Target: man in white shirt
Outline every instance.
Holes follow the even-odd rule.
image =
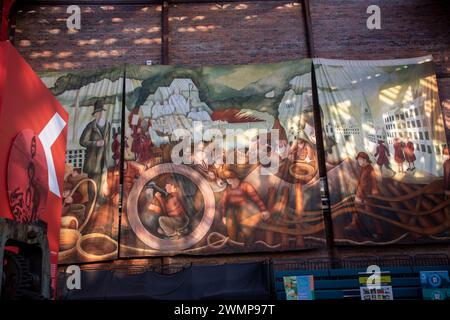
[[[175,111],[174,107],[170,104],[169,104],[167,100],[164,100],[163,106],[162,107],[162,111],[161,115],[170,115],[175,113]]]
[[[161,103],[158,99],[153,106],[152,111],[152,119],[157,119],[162,115],[163,107],[161,104]]]
[[[202,110],[198,107],[195,107],[190,113],[189,111],[188,117],[195,121],[212,121],[211,117],[210,116],[206,111]]]
[[[173,108],[175,112],[175,113],[184,115],[188,114],[189,110],[189,105],[185,98],[180,94],[180,92],[179,88],[175,88],[172,93],[172,94],[169,99],[169,103],[172,109]]]
[[[151,115],[153,103],[151,101],[147,101],[140,107],[142,114],[143,118],[146,119],[151,118]]]

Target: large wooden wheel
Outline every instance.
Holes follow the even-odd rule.
[[[213,223],[215,215],[215,199],[213,190],[207,180],[200,174],[191,168],[185,165],[177,165],[169,163],[164,163],[151,168],[143,172],[132,188],[128,197],[127,206],[129,223],[134,232],[139,239],[148,246],[154,249],[164,251],[179,251],[187,249],[193,246],[201,240],[209,231]],[[162,239],[154,235],[146,229],[140,219],[138,212],[138,199],[140,194],[147,183],[158,176],[167,173],[173,173],[182,175],[188,178],[196,185],[203,196],[205,203],[203,216],[199,224],[192,232],[185,236],[177,239]]]
[[[317,173],[317,166],[311,164],[307,162],[299,160],[296,160],[289,168],[289,173],[296,179],[298,183],[303,184],[305,184],[311,181]]]

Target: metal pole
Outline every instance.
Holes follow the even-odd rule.
[[[168,1],[164,1],[162,4],[161,13],[161,41],[162,45],[161,50],[161,64],[165,65],[169,64],[169,16],[168,18],[169,5]]]
[[[329,193],[327,180],[326,161],[323,139],[323,135],[321,119],[321,112],[318,93],[314,64],[311,61],[311,79],[313,95],[313,109],[315,128],[316,140],[317,154],[319,169],[320,182],[322,202],[322,208],[324,219],[326,243],[328,253],[332,266],[335,260],[334,247],[334,239],[331,213],[330,206]]]

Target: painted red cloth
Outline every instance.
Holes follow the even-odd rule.
[[[140,136],[140,146],[137,161],[142,163],[150,159],[152,154],[151,149],[153,145],[152,141],[151,140],[146,134]]]
[[[361,171],[356,192],[356,197],[361,199],[365,199],[370,195],[375,195],[379,193],[379,189],[378,188],[374,168],[369,164],[361,168]]]
[[[403,147],[404,147],[403,143],[399,142],[395,142],[397,143],[394,143],[394,158],[395,162],[399,163],[400,164],[404,162],[405,160],[404,154],[403,151]]]
[[[412,142],[408,142],[405,147],[404,152],[405,158],[407,162],[414,162],[416,159],[416,157],[414,153],[414,145]]]
[[[248,200],[252,200],[258,207],[260,211],[266,211],[266,207],[260,198],[255,188],[249,183],[245,182],[241,182],[238,187],[233,189],[228,185],[224,192],[221,202],[222,217],[226,217],[226,213],[228,206],[234,207],[238,208],[244,206],[248,203]]]
[[[136,134],[138,130],[138,128],[141,128],[142,121],[140,117],[139,116],[139,108],[134,108],[130,113],[128,117],[128,123],[130,127],[132,130],[132,135]],[[137,122],[135,117],[135,116],[137,117]],[[134,122],[133,124],[133,120],[135,120]]]
[[[47,223],[47,234],[50,252],[52,287],[56,293],[56,275],[58,258],[60,229],[62,206],[62,188],[64,180],[67,128],[68,114],[51,92],[16,50],[9,41],[0,41],[0,151],[0,180],[2,184],[0,191],[0,216],[9,219],[15,219],[10,207],[9,196],[10,192],[7,188],[9,159],[15,138],[22,132],[29,130],[34,131],[38,140],[45,141],[54,140],[45,156],[48,169],[52,167],[54,171],[53,179],[49,173],[45,188],[49,190],[46,197],[46,207],[39,218]],[[62,131],[55,129],[63,125]],[[47,139],[41,139],[41,133]],[[35,167],[35,174],[39,168]]]
[[[15,1],[16,0],[3,0],[2,17],[2,23],[0,33],[0,41],[4,41],[8,40],[8,30],[9,22],[8,17],[11,9]]]
[[[180,193],[176,192],[174,193],[169,194],[167,198],[163,198],[158,192],[155,196],[155,197],[159,203],[162,210],[161,213],[170,217],[176,217],[186,215],[186,210],[183,205],[183,199]]]
[[[302,148],[300,147],[299,142],[298,140],[290,149],[289,154],[292,161],[298,160],[302,160],[303,161],[308,157],[310,161],[316,162],[315,161],[316,157],[314,151],[309,143],[305,142],[304,147]]]
[[[383,144],[378,144],[377,149],[376,147],[376,152],[374,156],[377,157],[377,164],[381,166],[382,165],[390,164],[389,163],[389,156],[390,156],[388,148]]]
[[[115,137],[111,146],[112,154],[113,152],[112,157],[114,160],[118,160],[120,157],[120,151],[121,153],[120,146],[120,141],[116,138]]]
[[[141,151],[142,146],[141,146],[143,134],[139,132],[135,132],[137,133],[132,134],[133,140],[131,146],[131,151],[136,154],[138,155]]]
[[[124,181],[123,185],[124,187],[124,192],[125,194],[129,194],[137,178],[141,175],[145,168],[145,166],[133,161],[127,161],[125,162],[126,166],[126,169],[125,169],[123,177]]]

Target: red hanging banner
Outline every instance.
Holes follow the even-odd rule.
[[[31,68],[8,41],[0,42],[0,137],[0,216],[20,222],[29,223],[40,220],[47,223],[48,237],[52,269],[52,287],[56,289],[56,278],[57,256],[59,248],[59,235],[62,205],[62,191],[66,144],[68,114]]]

